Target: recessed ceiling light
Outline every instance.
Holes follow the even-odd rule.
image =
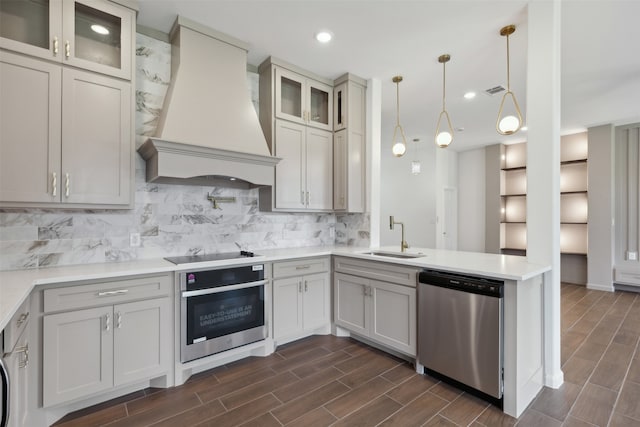
[[[464,97],[466,99],[471,99],[475,98],[476,94],[476,93],[471,91],[466,93],[465,92]]]
[[[332,38],[332,36],[331,32],[323,30],[316,33],[315,37],[318,42],[324,43],[328,43]]]
[[[109,34],[109,30],[105,27],[101,25],[96,24],[92,24],[90,28],[95,32],[102,35],[106,35]]]
[[[457,132],[462,132],[466,129],[463,127],[459,127],[455,129]]]

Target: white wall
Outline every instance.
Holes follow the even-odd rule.
[[[423,141],[418,144],[418,152],[417,157],[415,143],[408,141],[407,153],[402,158],[397,158],[392,155],[390,145],[391,135],[387,138],[383,138],[381,156],[381,170],[380,242],[380,246],[400,246],[401,234],[399,225],[392,232],[389,228],[389,216],[394,215],[396,220],[405,223],[406,239],[409,246],[435,248],[436,187],[435,154],[437,148],[435,144]],[[411,174],[411,161],[417,158],[422,162],[422,172],[417,175]]]
[[[486,193],[485,176],[485,149],[481,148],[458,153],[458,250],[464,251],[485,252],[485,197]]]

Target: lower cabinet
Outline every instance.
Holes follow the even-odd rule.
[[[316,330],[330,325],[331,307],[329,276],[329,258],[318,258],[319,259],[289,261],[280,263],[274,263],[273,298],[274,303],[273,316],[273,322],[274,338],[279,344],[311,334]],[[300,275],[301,271],[309,274]]]
[[[29,307],[28,299],[25,304],[23,304],[4,331],[4,355],[0,354],[6,364],[9,375],[10,381],[8,393],[10,397],[9,418],[7,427],[20,427],[28,425],[27,422],[29,396],[28,391],[28,378],[34,366],[29,364],[29,331],[28,327]]]
[[[121,303],[44,315],[43,321],[43,403],[45,407],[81,398],[122,385],[160,376],[167,373],[170,368],[173,344],[171,305],[168,295],[170,276],[159,277],[101,284],[53,289],[50,296],[45,289],[45,308],[48,300],[58,299],[60,307],[72,305],[74,301],[82,301],[86,295],[103,295],[107,302],[109,298],[122,299]],[[145,288],[156,288],[159,294],[166,292],[166,296],[129,302],[125,302],[139,295],[154,294],[153,290]],[[104,285],[106,290],[99,292],[87,292]]]
[[[417,303],[415,286],[408,286],[337,272],[334,275],[334,320],[336,325],[344,328],[355,334],[376,342],[407,355],[415,357],[417,349],[417,334],[416,330],[417,318]]]

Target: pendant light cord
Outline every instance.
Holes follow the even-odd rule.
[[[396,93],[397,91],[397,126],[400,126],[399,117],[399,81],[397,81],[396,84],[397,88]]]
[[[443,88],[442,103],[442,107],[443,105],[442,111],[444,111],[446,110],[445,105],[445,96],[446,76],[446,62],[443,62]]]
[[[507,45],[507,91],[511,92],[510,91],[510,55],[509,40],[509,36],[507,33],[506,37]]]

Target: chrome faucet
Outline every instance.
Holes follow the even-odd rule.
[[[409,248],[408,244],[405,239],[405,235],[404,224],[403,222],[397,222],[394,220],[394,216],[390,216],[390,230],[394,230],[394,225],[397,225],[396,224],[401,226],[401,252],[405,252],[406,249]]]

